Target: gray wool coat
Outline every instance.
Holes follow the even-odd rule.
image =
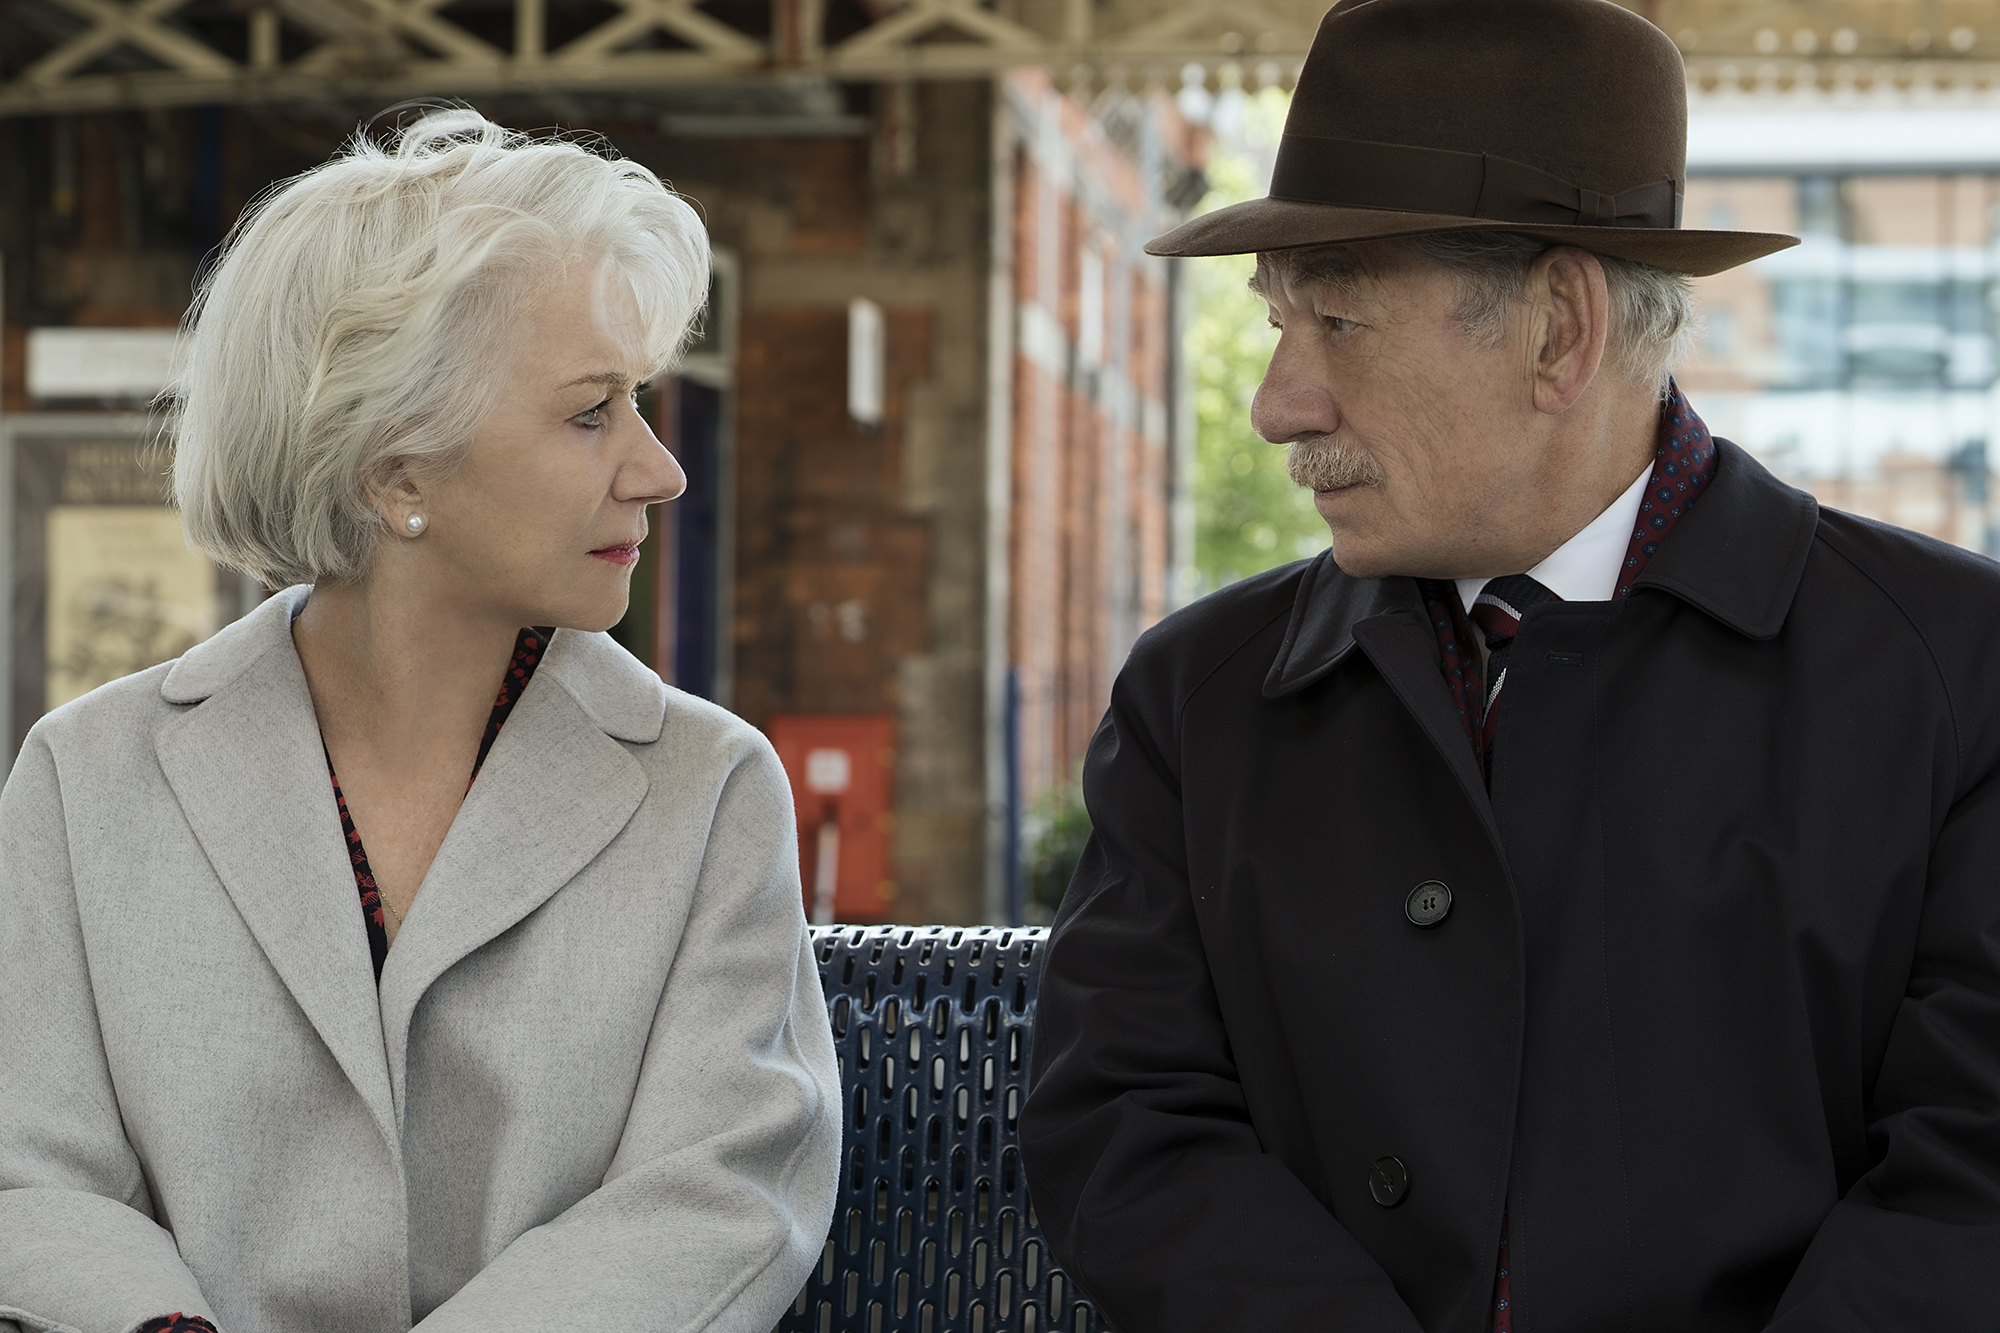
[[[173,662],[101,688],[36,725],[0,796],[0,1330],[118,1333],[175,1310],[206,1316],[225,1333],[434,1333],[553,1328],[768,1331],[799,1288],[827,1233],[838,1169],[840,1101],[834,1052],[802,914],[789,787],[761,735],[722,710],[668,688],[604,635],[559,631],[471,789],[389,954],[378,992],[314,713],[288,625],[309,591],[295,588]]]

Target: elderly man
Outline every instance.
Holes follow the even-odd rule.
[[[1054,929],[1023,1131],[1029,1180],[1055,1254],[1122,1333],[1428,1330],[1974,1331],[2000,1328],[2000,576],[1990,561],[1818,506],[1707,430],[1665,374],[1690,325],[1686,280],[1777,250],[1790,238],[1679,229],[1685,75],[1672,42],[1609,0],[1364,0],[1328,14],[1301,77],[1269,198],[1201,217],[1154,243],[1162,254],[1259,253],[1257,284],[1282,335],[1252,413],[1330,525],[1327,555],[1237,584],[1167,619],[1133,650],[1084,769],[1095,833]]]

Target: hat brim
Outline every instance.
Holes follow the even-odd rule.
[[[1155,256],[1178,257],[1241,254],[1446,232],[1503,231],[1577,246],[1604,255],[1641,262],[1691,276],[1707,276],[1799,244],[1799,239],[1785,234],[1636,227],[1542,226],[1474,218],[1265,198],[1228,206],[1192,219],[1146,244],[1145,251]]]

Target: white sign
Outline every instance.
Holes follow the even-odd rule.
[[[1079,266],[1078,356],[1086,369],[1098,369],[1104,362],[1106,321],[1106,271],[1101,252],[1094,246],[1086,245],[1081,252]]]
[[[51,327],[30,329],[27,344],[27,389],[30,397],[40,399],[149,399],[167,384],[172,374],[178,332],[174,329],[142,328]]]
[[[823,748],[810,751],[806,758],[806,783],[809,790],[818,794],[834,795],[847,791],[851,783],[851,763],[847,751],[839,749]]]
[[[880,426],[884,415],[885,383],[885,325],[881,306],[865,298],[855,298],[849,304],[848,403],[850,416],[863,426]]]

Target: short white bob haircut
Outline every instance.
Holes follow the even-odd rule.
[[[573,142],[510,132],[467,108],[428,110],[383,147],[359,133],[338,157],[281,185],[244,214],[186,318],[182,365],[167,393],[175,494],[191,546],[269,586],[361,579],[386,528],[372,501],[400,479],[437,480],[454,471],[505,385],[496,350],[521,306],[543,283],[572,271],[585,280],[628,283],[637,305],[652,374],[673,364],[709,291],[708,237],[692,208],[642,165],[597,154]]]

